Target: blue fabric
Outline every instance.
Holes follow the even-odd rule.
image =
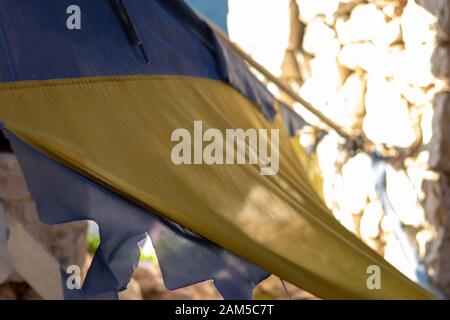
[[[313,144],[306,148],[307,153],[311,156],[315,153],[316,153],[318,146],[323,139],[327,136],[329,132],[328,131],[320,130],[319,134],[317,135]]]
[[[260,107],[262,112],[268,119],[273,120],[276,114],[276,110],[274,108],[275,98],[269,93],[267,89],[262,83],[258,81],[254,74],[250,73],[246,64],[239,56],[226,42],[223,38],[218,35],[215,35],[216,46],[222,49],[218,53],[220,60],[219,68],[223,78],[251,101],[255,103]]]
[[[203,41],[203,44],[210,48],[215,55],[217,71],[221,80],[227,82],[243,95],[256,104],[260,108],[262,112],[269,120],[273,120],[276,114],[274,107],[275,100],[273,96],[267,89],[255,76],[249,69],[247,65],[244,61],[228,44],[223,38],[210,29],[206,23],[195,14],[184,1],[176,0],[160,0],[161,4],[176,17],[180,21]]]
[[[118,291],[123,290],[129,281],[138,262],[140,253],[137,244],[144,238],[146,233],[150,236],[158,258],[166,287],[170,289],[175,289],[210,279],[214,279],[214,284],[225,299],[251,299],[254,286],[267,277],[268,273],[193,233],[153,213],[122,198],[43,155],[11,133],[4,130],[11,143],[23,171],[29,189],[36,203],[41,221],[50,224],[57,224],[80,220],[94,220],[99,226],[101,242],[96,252],[81,291],[65,290],[66,299],[86,299],[115,298]]]
[[[0,0],[0,82],[27,80],[139,74],[147,74],[152,75],[167,74],[202,77],[213,79],[220,79],[216,69],[215,58],[208,48],[175,16],[157,1],[125,0],[125,4],[136,25],[149,53],[150,64],[145,64],[137,48],[131,45],[109,1],[104,0]],[[68,30],[66,26],[66,10],[69,5],[78,5],[81,9],[81,30]]]
[[[280,112],[282,116],[286,129],[287,129],[290,136],[295,136],[298,131],[302,129],[307,125],[309,125],[302,117],[291,108],[283,104],[282,104],[280,108]]]

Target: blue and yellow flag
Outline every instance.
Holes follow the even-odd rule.
[[[128,283],[138,258],[137,243],[148,233],[154,243],[167,288],[176,288],[212,278],[225,298],[251,298],[251,289],[271,272],[321,298],[344,299],[428,299],[434,297],[407,278],[343,227],[330,213],[322,199],[305,152],[293,141],[286,126],[292,131],[295,114],[281,112],[274,98],[250,72],[244,61],[193,12],[180,0],[0,0],[0,120],[18,158],[42,220],[51,224],[79,220],[95,220],[100,226],[101,243],[80,293],[67,292],[67,298],[112,297]],[[279,137],[266,139],[273,152],[279,153],[279,163],[274,174],[261,174],[260,162],[233,165],[233,157],[228,164],[210,163],[192,154],[192,163],[173,161],[174,134],[179,128],[192,135],[193,145],[187,152],[203,149],[205,141],[195,142],[196,134],[203,138],[206,131],[227,133],[231,129],[240,129],[244,132],[277,132]],[[381,270],[381,287],[373,290],[367,283],[371,265]],[[251,152],[250,137],[242,149]]]

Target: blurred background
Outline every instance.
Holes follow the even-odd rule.
[[[345,146],[346,142],[333,131],[323,135],[323,124],[298,103],[291,100],[274,85],[255,72],[277,98],[290,105],[311,124],[302,129],[300,143],[306,148],[314,146],[323,182],[324,199],[335,216],[343,225],[412,279],[418,281],[418,268],[449,298],[450,294],[450,97],[448,85],[450,74],[450,1],[443,0],[185,0],[195,9],[215,24],[246,52],[315,107],[348,131],[365,136],[396,155],[387,168],[386,191],[396,216],[387,215],[375,191],[371,157],[363,153],[352,152]],[[3,145],[0,157],[0,195],[4,200],[4,210],[13,216],[62,263],[88,266],[99,240],[95,223],[74,223],[58,226],[47,226],[38,221],[36,209],[24,183],[16,157]],[[142,246],[141,264],[127,290],[121,294],[121,299],[219,299],[210,282],[170,292],[164,288],[151,242],[147,240]],[[289,284],[285,288],[280,280],[273,276],[255,290],[255,299],[315,299],[311,295]],[[0,299],[40,299],[38,295],[20,275],[15,275],[0,287]],[[405,250],[413,251],[414,262],[406,257]],[[398,238],[398,229],[405,235],[405,239]]]

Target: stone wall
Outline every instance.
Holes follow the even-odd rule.
[[[38,242],[58,259],[62,266],[74,265],[83,266],[86,255],[86,232],[87,226],[86,222],[78,222],[52,226],[44,224],[39,220],[35,204],[28,190],[16,157],[12,152],[4,151],[0,153],[0,200],[3,204],[4,209],[6,214],[15,218]],[[40,298],[18,273],[14,273],[6,283],[0,285],[0,299],[38,299]],[[67,190],[68,194],[71,190]]]
[[[449,86],[450,78],[450,2],[445,0],[419,0],[420,5],[433,15],[436,19],[436,28],[435,47],[431,61],[431,69],[434,76],[442,81],[443,85],[439,93],[435,95],[433,103],[432,135],[428,148],[430,154],[429,165],[437,176],[435,180],[425,182],[425,190],[428,197],[426,203],[426,211],[430,219],[438,225],[439,237],[433,244],[433,249],[428,256],[428,263],[433,272],[434,278],[447,297],[450,297],[450,172],[450,90]]]
[[[450,211],[450,105],[448,86],[450,74],[450,2],[446,0],[259,0],[230,0],[228,21],[230,37],[273,73],[291,85],[301,96],[343,127],[365,135],[376,144],[386,146],[395,153],[403,156],[391,163],[387,171],[387,192],[394,208],[418,255],[439,288],[450,297],[450,222],[448,218]],[[399,244],[393,234],[394,221],[385,215],[373,187],[370,157],[363,153],[354,154],[345,148],[344,140],[332,132],[323,139],[317,149],[319,164],[324,180],[324,192],[327,204],[341,223],[404,272],[411,275],[399,251]],[[270,83],[268,88],[281,99],[288,102],[313,125],[321,127],[321,123],[297,103],[290,101]],[[301,144],[309,144],[314,130],[304,130]]]

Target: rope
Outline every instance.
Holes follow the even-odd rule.
[[[126,7],[125,6],[122,0],[110,0],[110,3],[117,15],[130,43],[138,47],[146,63],[149,64],[149,60],[148,55],[145,49],[144,44],[140,37],[136,27],[131,18]]]
[[[289,299],[287,300],[292,300],[292,298],[286,285],[285,281],[283,279],[279,278],[280,281],[287,297]]]
[[[388,148],[383,145],[376,145],[371,141],[362,133],[355,134],[342,127],[322,113],[311,104],[305,100],[288,85],[283,82],[255,60],[235,43],[203,15],[196,13],[200,15],[213,31],[231,46],[239,56],[268,80],[273,83],[294,101],[298,102],[306,109],[314,115],[330,128],[336,131],[339,135],[348,140],[348,146],[354,150],[360,150],[371,156],[375,150],[379,154],[388,159],[394,159],[401,160],[407,157],[411,153],[415,153],[415,147],[407,149],[397,148]]]

